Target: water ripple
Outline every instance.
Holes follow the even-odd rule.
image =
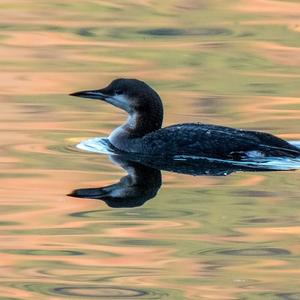
[[[109,210],[107,211],[110,216],[120,217],[129,216],[131,220],[136,219],[141,219],[145,220],[148,219],[158,219],[156,218],[165,219],[169,219],[170,214],[177,218],[181,217],[190,216],[197,213],[197,212],[185,210],[180,210],[168,209],[167,211],[161,210],[157,211],[156,209],[146,208],[140,209],[142,210],[136,209],[133,213],[132,211],[116,210],[113,211]],[[92,211],[84,211],[72,213],[69,215],[73,217],[83,218],[98,219],[102,217],[104,212],[103,210],[94,210]]]
[[[33,249],[6,249],[8,250],[4,250],[0,251],[3,253],[16,254],[28,255],[41,256],[45,255],[50,256],[77,256],[84,255],[84,253],[79,251],[69,250],[51,250]]]
[[[204,254],[213,253],[221,255],[240,256],[277,256],[288,255],[292,254],[288,250],[280,248],[270,247],[257,247],[259,248],[255,248],[235,249],[208,249],[197,252],[198,256],[200,254]]]
[[[292,293],[294,292],[288,293],[290,292],[282,293],[268,292],[265,292],[261,293],[250,293],[246,295],[242,295],[244,296],[240,298],[244,300],[259,299],[264,299],[283,300],[299,300],[300,298],[300,293]]]
[[[291,253],[287,250],[279,248],[250,248],[246,249],[237,249],[225,250],[221,250],[216,253],[226,255],[247,256],[269,256],[286,255],[290,255]]]
[[[151,289],[141,289],[127,288],[115,286],[106,286],[86,285],[74,286],[70,285],[62,286],[53,286],[52,284],[30,283],[19,286],[17,287],[24,289],[28,291],[38,292],[44,295],[58,296],[65,296],[74,298],[95,299],[145,299],[152,300],[161,299],[169,294],[165,292],[159,291]]]
[[[172,28],[157,28],[139,31],[140,34],[144,34],[154,36],[203,36],[207,36],[232,35],[234,31],[225,28],[217,27],[211,27],[203,28],[186,29]]]

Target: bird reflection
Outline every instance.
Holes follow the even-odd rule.
[[[123,168],[127,173],[127,175],[121,178],[117,183],[103,187],[95,188],[77,189],[72,192],[69,196],[81,198],[89,198],[103,200],[108,206],[116,208],[129,207],[137,207],[143,205],[146,201],[155,197],[161,186],[161,171],[127,159],[117,155],[111,155],[110,158],[113,162]]]
[[[103,187],[95,188],[76,189],[68,195],[74,197],[96,199],[104,201],[108,206],[116,208],[125,208],[142,206],[147,201],[155,197],[160,188],[162,183],[161,174],[161,170],[198,176],[204,175],[209,176],[225,176],[237,171],[271,171],[266,169],[256,169],[252,167],[240,166],[233,165],[228,162],[224,162],[213,161],[206,159],[193,159],[171,160],[152,157],[148,157],[121,155],[110,155],[110,159],[116,164],[123,168],[128,174],[121,178],[117,183]]]

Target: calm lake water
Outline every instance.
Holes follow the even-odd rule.
[[[121,299],[166,299],[170,300],[223,299],[300,299],[300,208],[300,171],[247,173],[238,172],[224,177],[203,176],[198,177],[162,171],[163,184],[155,198],[136,208],[111,208],[102,201],[66,197],[73,189],[99,187],[115,183],[126,173],[111,162],[107,155],[79,151],[75,145],[85,139],[107,135],[126,118],[124,113],[107,104],[69,97],[70,92],[101,87],[118,77],[134,77],[146,81],[160,93],[165,103],[165,125],[183,122],[204,122],[270,132],[288,140],[300,140],[300,3],[296,0],[207,1],[193,0],[112,0],[43,1],[35,0],[1,0],[0,69],[1,184],[0,221],[0,300]]]

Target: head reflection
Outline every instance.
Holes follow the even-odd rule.
[[[111,185],[95,188],[76,189],[68,195],[70,196],[80,198],[98,199],[104,201],[108,206],[116,208],[126,208],[142,206],[147,201],[155,197],[160,188],[162,183],[161,174],[161,170],[198,176],[225,176],[237,171],[269,171],[265,169],[257,169],[233,165],[227,162],[219,162],[206,159],[191,160],[185,159],[175,161],[166,159],[159,159],[156,157],[147,157],[114,155],[110,155],[110,159],[116,164],[123,168],[128,173],[116,183]]]

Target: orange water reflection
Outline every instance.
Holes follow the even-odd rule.
[[[69,198],[65,195],[77,187],[94,187],[115,183],[124,173],[104,156],[81,152],[73,147],[82,139],[108,134],[126,115],[104,104],[68,98],[67,94],[72,91],[103,86],[116,77],[137,77],[149,82],[163,97],[166,111],[165,124],[199,121],[267,131],[291,140],[300,140],[299,110],[300,106],[300,63],[299,22],[300,6],[297,1],[210,1],[104,1],[46,2],[11,0],[1,2],[0,101],[1,202],[0,216],[0,299],[80,299],[135,299],[299,299],[299,293],[299,191],[299,172],[261,173],[238,173],[228,177],[195,177],[164,172],[164,185],[157,197],[138,209],[111,209],[100,201]]]

